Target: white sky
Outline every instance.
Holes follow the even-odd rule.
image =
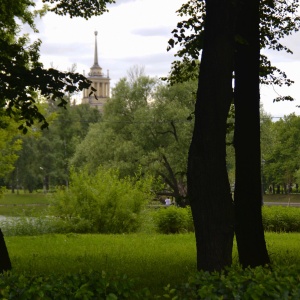
[[[126,76],[127,70],[135,65],[144,66],[146,74],[150,76],[166,76],[170,69],[171,63],[174,59],[175,51],[167,52],[167,42],[172,37],[171,32],[176,26],[179,19],[175,12],[186,0],[116,0],[117,4],[111,5],[107,14],[87,20],[78,18],[61,17],[49,12],[43,19],[36,20],[39,32],[37,36],[42,40],[41,55],[41,60],[46,68],[50,67],[51,63],[60,70],[66,71],[73,63],[77,63],[77,72],[83,73],[84,70],[87,74],[94,61],[94,31],[98,31],[98,61],[105,75],[108,68],[113,88],[120,78]],[[294,55],[273,52],[268,53],[275,65],[286,72],[290,79],[294,80],[295,84],[288,88],[275,87],[276,93],[271,86],[261,88],[261,98],[265,111],[269,113],[274,117],[278,117],[292,113],[300,114],[300,108],[295,107],[300,104],[300,32],[285,40],[285,44],[290,47]],[[276,92],[282,95],[292,95],[297,101],[291,102],[273,103],[273,99],[277,96]]]

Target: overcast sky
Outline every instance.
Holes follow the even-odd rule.
[[[125,76],[128,69],[135,65],[144,66],[146,74],[150,76],[166,76],[170,69],[171,63],[174,59],[174,51],[166,52],[167,42],[172,36],[171,32],[176,26],[179,19],[175,12],[186,0],[116,0],[117,4],[109,5],[109,13],[87,20],[78,18],[61,17],[49,12],[43,19],[36,20],[39,34],[35,36],[42,40],[41,59],[47,69],[52,64],[60,70],[65,71],[74,63],[76,63],[78,72],[87,74],[94,61],[94,31],[98,31],[98,61],[105,75],[108,69],[111,79],[111,87],[115,86],[119,79]],[[292,87],[286,88],[271,87],[261,87],[261,98],[265,110],[274,117],[278,117],[294,112],[300,115],[300,108],[295,107],[300,104],[300,34],[298,33],[286,40],[285,44],[293,50],[294,55],[273,52],[268,54],[276,66],[284,70],[295,83]],[[290,95],[296,98],[295,102],[272,103],[277,94]]]

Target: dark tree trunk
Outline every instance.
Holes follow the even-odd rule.
[[[195,123],[192,141],[189,151],[187,180],[188,184],[188,195],[190,202],[194,221],[197,251],[197,269],[207,271],[220,270],[232,263],[233,223],[233,211],[232,200],[226,165],[226,124],[228,113],[232,99],[232,81],[234,37],[234,12],[233,1],[221,0],[206,0],[206,13],[204,43],[199,76],[197,99],[195,110]]]
[[[11,270],[11,263],[7,249],[3,234],[1,228],[0,231],[0,273]]]
[[[269,260],[265,242],[261,211],[262,201],[261,168],[260,137],[260,120],[259,69],[260,46],[259,39],[259,0],[239,0],[240,4],[237,23],[237,36],[241,37],[241,42],[237,45],[237,49],[235,59],[235,93],[234,97],[235,107],[235,130],[234,141],[236,157],[236,177],[234,198],[235,208],[235,229],[240,263],[245,267],[249,266],[252,267],[268,264]]]

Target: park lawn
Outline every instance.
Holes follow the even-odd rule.
[[[0,216],[17,217],[23,216],[30,217],[37,217],[46,213],[48,208],[48,205],[33,205],[35,206],[24,205],[3,206],[2,206],[0,205]]]
[[[147,287],[155,294],[162,293],[162,288],[169,284],[173,286],[187,281],[188,277],[196,272],[196,251],[194,234],[165,235],[159,234],[133,234],[111,235],[89,234],[59,234],[35,236],[5,237],[14,272],[24,272],[32,274],[75,273],[82,271],[105,271],[112,274],[126,274],[131,278],[138,279],[138,284],[141,288]],[[300,264],[300,233],[266,233],[267,246],[270,254],[271,260],[278,265],[285,265]],[[235,264],[237,261],[237,253],[235,245],[233,253]]]
[[[49,204],[49,198],[47,194],[39,193],[25,193],[21,190],[19,194],[15,193],[7,192],[0,198],[0,215],[7,216],[37,216],[42,214],[46,211]]]
[[[22,191],[20,191],[19,194],[15,192],[16,193],[6,192],[0,199],[0,205],[23,205],[38,204],[42,204],[46,205],[49,204],[49,199],[48,195],[41,192],[39,193],[25,193]]]
[[[163,287],[170,283],[179,283],[186,280],[190,274],[194,273],[196,269],[196,257],[195,240],[193,234],[168,235],[151,234],[153,235],[141,234],[108,235],[92,234],[85,234],[81,235],[75,234],[54,234],[29,237],[5,237],[14,272],[26,272],[32,274],[77,273],[80,271],[105,271],[109,274],[125,274],[132,278],[138,279],[140,287],[148,287],[157,293],[161,292]]]

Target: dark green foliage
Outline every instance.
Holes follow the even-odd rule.
[[[198,60],[203,46],[205,15],[205,1],[189,0],[181,6],[177,12],[180,17],[186,17],[186,19],[180,21],[172,32],[173,36],[168,42],[168,51],[176,46],[180,47],[175,56],[182,58],[173,62],[170,74],[168,79],[170,83],[182,82],[188,79],[196,78],[196,74],[199,68]],[[275,1],[264,0],[260,2],[260,45],[261,49],[271,49],[277,51],[284,51],[291,54],[293,53],[290,49],[281,43],[283,37],[298,31],[300,26],[300,17],[297,13],[299,5],[299,1]],[[261,54],[260,59],[260,77],[261,83],[269,85],[285,85],[289,86],[295,82],[287,78],[286,73],[273,65],[267,56]],[[236,34],[235,39],[237,44],[242,44],[246,42],[243,36]],[[273,101],[293,100],[290,96],[280,96]]]
[[[256,300],[265,299],[291,299],[296,300],[300,298],[300,285],[299,266],[280,267],[274,266],[272,270],[266,267],[248,268],[244,270],[238,267],[234,267],[227,270],[221,273],[216,272],[212,273],[205,272],[201,272],[190,278],[189,282],[184,284],[180,287],[176,288],[172,288],[169,286],[165,288],[166,292],[164,296],[166,298],[185,300],[198,299],[208,299],[212,300],[231,299]]]
[[[61,72],[52,68],[46,70],[39,61],[40,57],[40,53],[41,40],[30,41],[28,33],[21,35],[23,25],[28,25],[33,32],[37,33],[38,31],[34,23],[35,17],[44,15],[48,9],[53,11],[58,14],[89,18],[93,15],[98,15],[106,11],[106,3],[112,3],[112,0],[74,1],[67,1],[45,0],[42,2],[49,2],[56,5],[51,7],[45,6],[40,10],[34,10],[36,2],[32,1],[15,0],[12,6],[11,1],[5,0],[0,2],[0,107],[4,108],[9,116],[16,118],[23,122],[19,125],[19,129],[26,133],[29,127],[33,125],[35,121],[42,123],[41,128],[45,128],[49,125],[37,104],[37,96],[41,95],[48,99],[55,101],[59,100],[58,106],[66,108],[67,102],[64,97],[67,94],[71,94],[82,90],[89,87],[91,82],[82,75],[78,73],[68,72]]]
[[[262,211],[263,217],[263,223],[265,231],[282,232],[300,232],[300,209],[295,207],[272,206],[273,207],[264,207]]]
[[[59,109],[51,103],[43,104],[44,117],[51,121],[51,127],[47,130],[45,130],[36,134],[35,127],[31,134],[21,135],[22,145],[22,149],[18,152],[19,158],[16,160],[14,173],[7,179],[7,185],[16,186],[17,179],[19,186],[32,192],[39,188],[47,189],[59,185],[68,185],[69,167],[69,160],[75,152],[76,147],[86,135],[89,129],[90,124],[100,122],[101,115],[99,111],[90,107],[88,104],[74,105],[67,104],[67,109]],[[66,98],[69,103],[70,99]]]
[[[297,172],[300,166],[298,157],[299,155],[300,127],[300,117],[293,113],[282,118],[276,122],[272,123],[270,132],[274,141],[273,145],[269,149],[269,151],[265,153],[264,157],[265,161],[264,170],[267,185],[273,185],[275,189],[277,184],[283,187],[285,193],[289,192],[287,188],[289,186],[293,186],[298,180]]]
[[[5,107],[9,116],[17,116],[19,120],[23,120],[25,122],[19,126],[23,133],[27,133],[27,127],[32,126],[35,119],[42,123],[42,128],[48,127],[48,123],[45,118],[39,110],[36,104],[36,93],[39,89],[41,94],[50,99],[55,100],[60,99],[58,106],[66,107],[67,103],[63,96],[68,93],[73,93],[89,87],[90,83],[85,77],[79,74],[75,74],[70,72],[60,72],[51,68],[47,70],[42,68],[42,66],[36,62],[32,62],[34,58],[30,57],[25,51],[27,43],[22,41],[15,42],[12,44],[4,40],[0,40],[0,49],[11,49],[9,54],[1,55],[1,62],[0,66],[2,71],[0,77],[0,106]],[[39,51],[40,42],[33,45],[35,54]],[[27,55],[29,56],[25,62],[23,57]],[[31,68],[28,68],[29,63],[33,65]]]
[[[43,0],[44,3],[50,3],[56,5],[50,10],[59,15],[69,15],[70,18],[75,17],[82,17],[88,19],[94,16],[98,16],[103,14],[103,13],[109,11],[106,7],[107,4],[115,3],[115,0],[98,0],[80,1],[58,0]]]
[[[54,299],[59,300],[82,299],[104,299],[108,300],[125,299],[150,299],[148,289],[138,290],[136,289],[134,281],[125,275],[119,275],[109,276],[104,272],[94,272],[61,275],[55,274],[44,276],[31,276],[28,274],[24,274],[6,273],[0,277],[0,295],[1,299],[20,299],[24,300],[39,299]]]
[[[163,190],[167,191],[169,196],[173,196],[178,203],[187,197],[186,178],[187,155],[192,133],[193,120],[187,120],[194,108],[197,83],[192,81],[170,86],[161,84],[157,79],[148,77],[144,75],[136,78],[122,78],[116,85],[112,92],[112,98],[105,104],[102,122],[91,126],[87,135],[77,147],[71,162],[76,167],[88,166],[89,170],[93,171],[100,165],[110,168],[118,168],[121,177],[134,175],[137,169],[141,168],[142,173],[151,174],[162,179],[163,186],[156,187],[155,191],[161,192]],[[85,149],[95,149],[89,152]]]
[[[192,216],[190,207],[181,208],[174,206],[163,208],[156,212],[154,219],[155,224],[158,232],[161,233],[170,234],[188,232],[194,231]]]

